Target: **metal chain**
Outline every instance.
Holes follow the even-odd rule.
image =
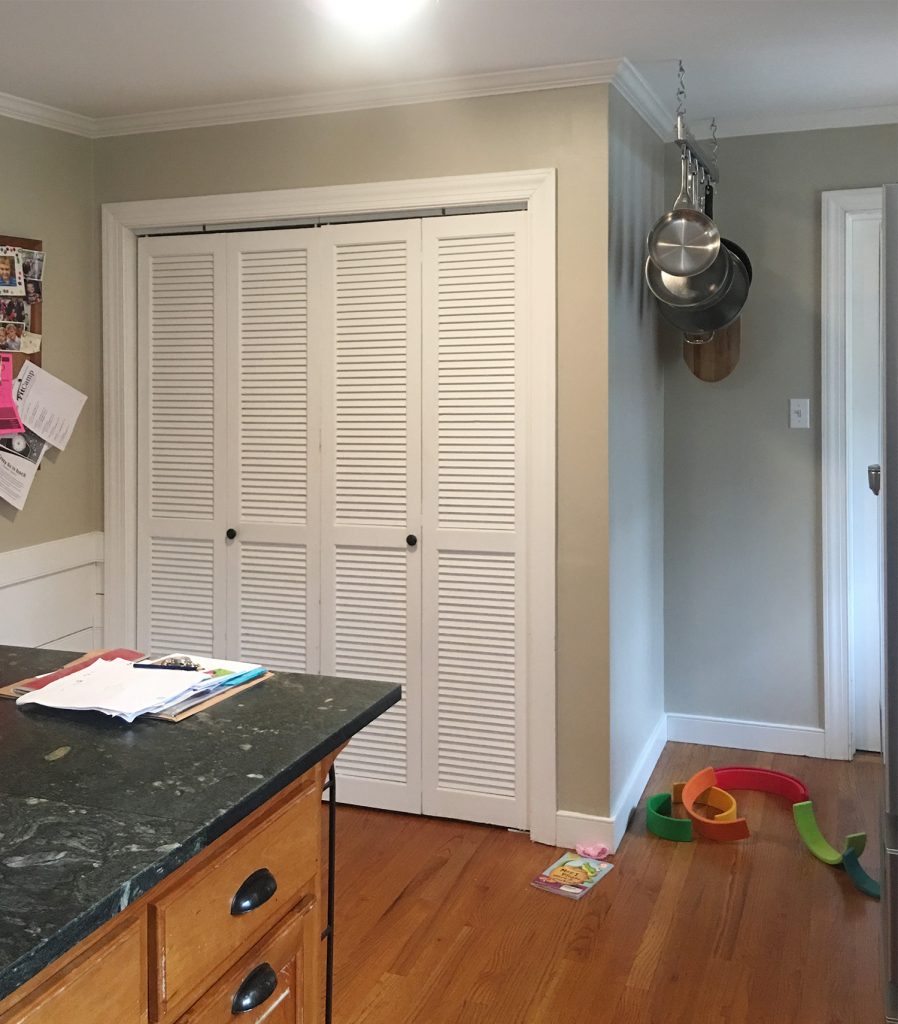
[[[713,158],[715,166],[719,166],[718,155],[719,150],[718,129],[716,117],[713,117],[710,124],[710,129],[712,137]]]
[[[679,60],[678,69],[678,85],[676,94],[677,104],[677,108],[676,112],[678,116],[685,116],[686,89],[685,80],[685,68],[682,60]]]

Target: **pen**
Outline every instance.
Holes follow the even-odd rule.
[[[193,665],[171,665],[149,662],[136,662],[132,663],[132,668],[151,669],[162,669],[188,671],[198,671],[197,667]]]

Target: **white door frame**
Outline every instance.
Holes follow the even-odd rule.
[[[201,229],[205,226],[289,223],[304,218],[526,202],[529,226],[531,281],[540,284],[527,295],[531,332],[529,404],[534,414],[528,418],[528,636],[528,804],[530,833],[533,840],[554,845],[556,833],[556,729],[544,725],[556,722],[555,641],[556,634],[555,567],[556,361],[555,169],[514,172],[106,204],[102,208],[105,499],[105,642],[112,645],[132,645],[136,642],[137,344],[137,237],[147,231]]]
[[[824,726],[825,757],[847,760],[854,756],[853,719],[853,697],[849,667],[849,610],[850,606],[848,474],[850,430],[847,384],[847,304],[846,287],[852,223],[882,217],[882,189],[878,187],[823,192],[822,197],[822,366],[821,391],[822,455],[822,541]]]

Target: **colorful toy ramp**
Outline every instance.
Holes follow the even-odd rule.
[[[656,836],[678,842],[690,842],[695,834],[717,841],[736,841],[750,836],[746,819],[737,817],[736,802],[730,790],[752,790],[779,796],[791,802],[796,827],[804,843],[815,857],[828,865],[843,868],[858,891],[877,900],[881,898],[880,885],[860,866],[859,859],[866,846],[866,833],[857,833],[846,836],[844,853],[833,847],[821,833],[806,785],[794,776],[774,770],[744,766],[728,766],[716,770],[710,767],[701,770],[685,783],[675,783],[671,793],[657,794],[649,798],[647,805],[647,828]],[[681,802],[688,817],[684,819],[672,816],[672,805]],[[715,813],[708,817],[694,809],[698,803],[710,807]]]
[[[799,834],[812,854],[823,862],[832,866],[837,866],[843,863],[843,855],[828,842],[823,835],[817,822],[812,802],[807,800],[793,804],[793,814]],[[846,848],[854,853],[855,859],[861,855],[866,845],[866,833],[850,834],[846,839]]]

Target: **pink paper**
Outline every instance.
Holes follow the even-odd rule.
[[[5,436],[22,433],[24,429],[12,392],[13,378],[12,356],[7,353],[0,353],[0,436]]]

